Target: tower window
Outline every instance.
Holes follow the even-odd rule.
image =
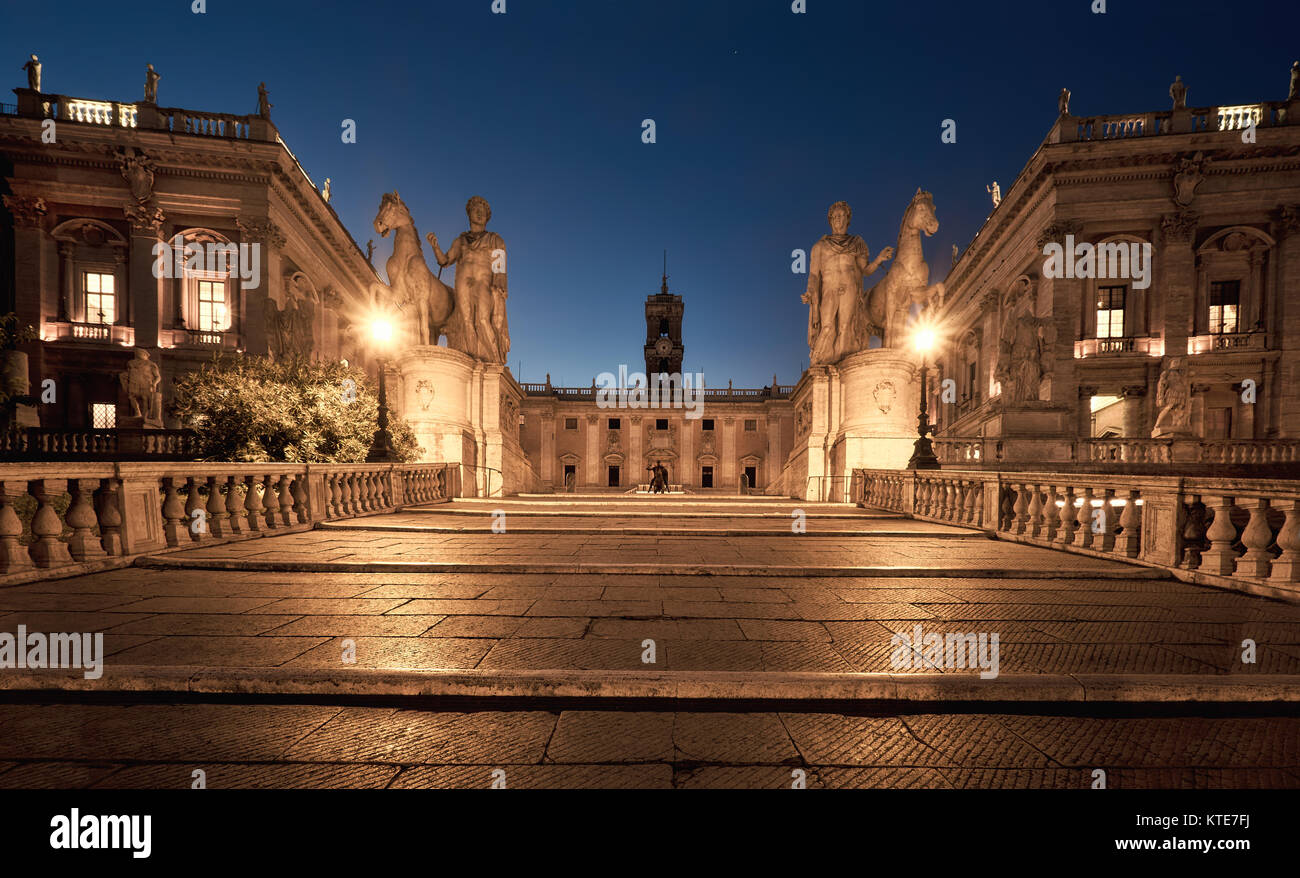
[[[659,334],[662,336],[666,336],[670,334],[669,322],[667,318],[661,318],[659,322]]]
[[[575,418],[565,418],[565,430],[578,430],[578,420],[575,416]]]
[[[714,419],[702,419],[702,431],[714,431]]]
[[[664,431],[668,430],[668,419],[656,419],[656,430],[660,431]]]
[[[621,419],[617,418],[608,418],[608,430],[621,430]]]
[[[749,432],[755,432],[757,429],[757,421],[754,419],[748,419],[744,421],[744,431]]]

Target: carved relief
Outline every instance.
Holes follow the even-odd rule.
[[[1198,218],[1197,214],[1185,211],[1180,211],[1173,214],[1165,215],[1162,219],[1162,231],[1165,241],[1186,241],[1191,239],[1197,226]]]
[[[428,411],[434,398],[435,393],[430,381],[426,379],[421,379],[417,384],[415,390],[417,401],[422,411]]]
[[[14,218],[15,226],[22,228],[39,228],[42,218],[47,214],[47,208],[42,198],[5,194],[3,198],[4,204]]]
[[[314,348],[314,331],[316,307],[321,304],[321,298],[311,280],[302,272],[296,272],[284,280],[279,297],[273,294],[268,296],[266,315],[268,344],[275,359],[291,360],[309,358]]]
[[[1054,330],[1052,318],[1036,316],[1036,291],[1027,279],[1022,278],[1010,290],[1003,305],[995,379],[1002,384],[1002,402],[1015,404],[1038,400],[1042,380],[1052,372],[1051,352],[1053,348]]]
[[[1157,402],[1159,412],[1152,434],[1152,438],[1171,438],[1191,435],[1189,398],[1191,394],[1190,380],[1185,367],[1185,357],[1172,357],[1166,363],[1158,383]]]
[[[885,380],[877,383],[873,391],[873,398],[878,409],[884,414],[888,414],[892,407],[897,395],[897,391],[892,381]]]
[[[805,401],[796,412],[796,435],[801,436],[809,432],[811,428],[812,420],[812,405],[810,401]]]
[[[1174,193],[1172,197],[1175,204],[1182,208],[1186,208],[1190,206],[1195,196],[1195,191],[1205,179],[1204,169],[1208,162],[1202,152],[1197,152],[1194,157],[1180,159],[1172,182]]]

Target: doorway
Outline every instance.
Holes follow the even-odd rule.
[[[620,467],[612,465],[608,467],[608,487],[619,487],[620,483]]]
[[[702,466],[701,483],[701,488],[713,488],[713,466]]]

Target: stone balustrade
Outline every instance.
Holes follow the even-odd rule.
[[[1006,539],[1167,569],[1183,580],[1293,600],[1300,599],[1300,483],[1274,480],[1123,476],[1091,473],[1003,472],[946,469],[936,471],[856,470],[855,483],[859,505],[884,509],[927,520],[984,529]]]
[[[994,466],[1001,469],[1024,467],[1038,468],[1047,463],[1064,467],[1122,468],[1132,465],[1154,471],[1176,464],[1180,471],[1200,467],[1207,475],[1220,466],[1258,467],[1300,463],[1300,439],[1222,440],[1121,438],[1070,440],[1062,439],[1045,439],[1038,441],[1020,438],[1013,443],[991,438],[938,437],[933,440],[934,451],[941,463],[956,466]]]
[[[460,495],[460,472],[457,464],[83,463],[0,463],[0,576],[48,571],[50,575],[67,575],[65,567],[153,552],[308,528],[319,522],[391,510],[395,507],[441,501]],[[34,504],[29,543],[24,544],[24,529],[17,507],[21,503]]]

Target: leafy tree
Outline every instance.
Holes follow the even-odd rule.
[[[198,434],[200,453],[206,460],[364,463],[376,428],[378,406],[377,393],[362,370],[336,363],[272,362],[265,358],[248,356],[225,356],[214,359],[212,364],[176,379],[173,414]],[[421,450],[408,423],[390,413],[390,429],[399,459],[406,462],[417,459]]]

